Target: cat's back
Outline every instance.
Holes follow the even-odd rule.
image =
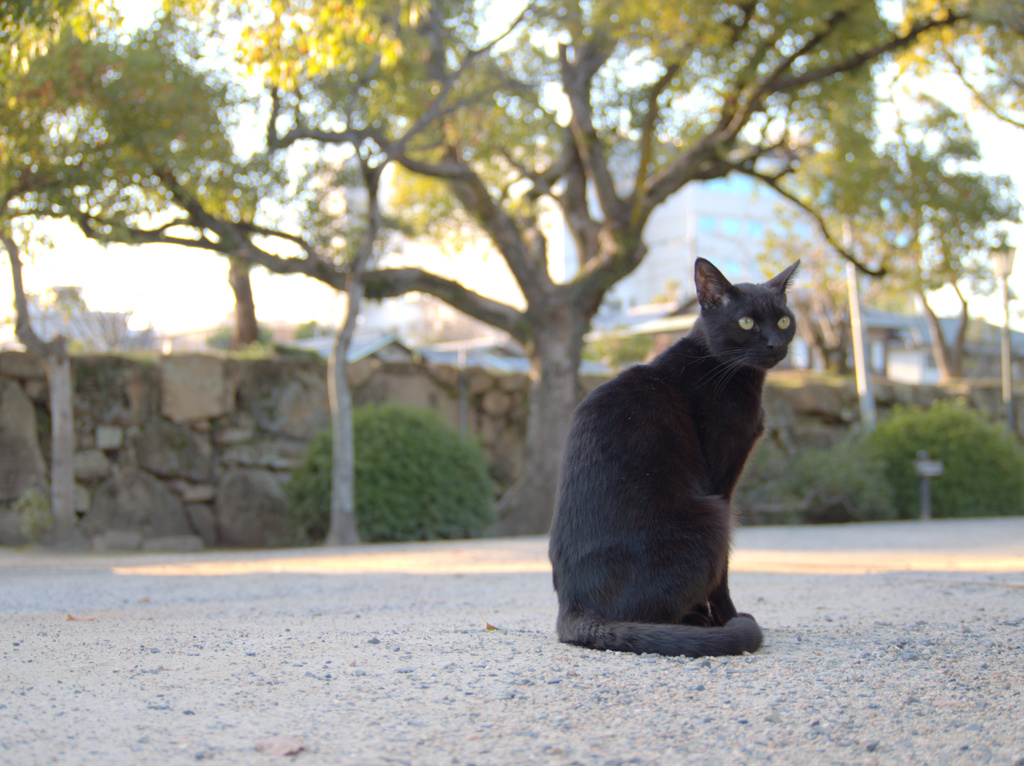
[[[557,516],[576,513],[585,514],[591,518],[621,514],[623,508],[639,500],[640,496],[665,491],[678,491],[677,482],[693,485],[702,465],[699,440],[694,423],[694,402],[686,384],[687,344],[682,341],[672,348],[677,363],[664,365],[664,354],[652,363],[635,365],[592,391],[578,407],[574,415],[563,459]]]
[[[630,448],[630,442],[643,441],[651,436],[652,431],[660,431],[668,424],[679,427],[679,418],[688,415],[692,405],[687,385],[687,366],[693,366],[698,359],[688,361],[685,340],[675,345],[670,352],[676,364],[666,363],[666,352],[650,363],[634,365],[592,391],[580,404],[575,413],[567,447],[571,449],[585,443],[612,441],[618,450]]]

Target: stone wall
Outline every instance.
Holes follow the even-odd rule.
[[[268,546],[285,541],[283,486],[315,432],[329,425],[325,364],[308,356],[246,361],[214,356],[182,355],[142,361],[118,357],[78,357],[74,359],[76,443],[75,464],[78,545],[98,549],[194,550],[206,546]],[[466,370],[463,388],[458,370],[421,363],[386,364],[372,357],[354,364],[349,372],[356,404],[398,401],[435,409],[454,428],[464,419],[468,432],[482,441],[498,493],[522,474],[528,383],[524,375],[494,375],[479,369]],[[26,543],[24,513],[13,508],[33,487],[46,493],[50,439],[47,383],[42,362],[26,353],[0,352],[0,544]],[[766,399],[770,437],[786,450],[828,447],[856,427],[858,416],[856,393],[850,385],[797,373],[773,374]],[[882,411],[896,403],[928,403],[938,397],[965,396],[974,405],[996,415],[1003,410],[996,387],[935,387],[883,385],[876,391]],[[465,391],[466,409],[460,407],[460,389]],[[588,379],[583,385],[589,389],[601,381]]]
[[[324,362],[307,356],[260,360],[240,360],[204,355],[178,355],[143,361],[111,356],[74,358],[76,446],[75,465],[78,545],[98,549],[194,550],[206,546],[268,546],[285,541],[283,486],[316,431],[330,426]],[[29,489],[47,491],[49,442],[48,390],[43,362],[25,353],[0,352],[0,545],[26,543],[24,519],[13,507]],[[494,376],[473,368],[466,372],[466,429],[483,443],[498,493],[513,482],[522,470],[527,382],[525,376]],[[356,404],[399,401],[434,409],[454,428],[460,427],[460,371],[428,364],[386,364],[369,357],[351,366],[350,375]]]

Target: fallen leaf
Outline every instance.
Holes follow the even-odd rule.
[[[273,739],[261,741],[256,744],[255,749],[259,752],[267,755],[278,756],[293,756],[297,755],[305,750],[306,746],[302,738],[298,736],[281,736]]]
[[[490,631],[504,631],[504,628],[497,627],[491,624],[484,618],[482,614],[479,614],[480,618],[484,621],[485,625],[485,630]]]
[[[84,621],[88,622],[93,621],[97,618],[83,618],[75,617],[69,614],[67,617],[67,621]]]

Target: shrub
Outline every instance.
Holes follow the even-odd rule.
[[[917,517],[920,511],[919,480],[914,470],[913,461],[919,451],[926,450],[931,458],[944,461],[945,474],[932,480],[932,512],[936,517],[1008,515],[1020,514],[1024,508],[1024,452],[1012,434],[980,413],[956,402],[938,401],[929,408],[895,408],[890,417],[880,423],[863,441],[870,453],[883,460],[900,518]]]
[[[55,525],[48,494],[35,488],[29,488],[13,504],[12,509],[18,516],[18,529],[29,542],[36,543]]]
[[[893,490],[887,479],[885,462],[868,451],[862,443],[854,439],[847,439],[826,450],[809,450],[796,457],[779,484],[780,492],[797,500],[802,519],[806,523],[836,523],[896,519],[897,512]]]
[[[783,523],[835,523],[892,519],[896,517],[896,508],[892,489],[887,480],[884,461],[870,454],[859,441],[848,439],[826,450],[810,450],[795,456],[785,456],[778,448],[759,447],[752,456],[736,499],[738,505],[747,511],[748,518],[754,522]]]
[[[361,538],[366,542],[463,538],[483,534],[493,522],[492,487],[487,466],[479,447],[445,425],[433,412],[401,405],[358,408],[353,413],[355,448],[355,497],[357,522]],[[312,542],[326,538],[330,501],[331,433],[323,431],[310,444],[302,461],[287,486],[291,524],[299,540]]]

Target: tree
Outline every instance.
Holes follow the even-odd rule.
[[[525,299],[525,309],[487,298],[423,268],[370,269],[363,280],[367,297],[381,298],[415,290],[435,295],[465,313],[507,331],[525,347],[532,361],[525,475],[499,504],[499,532],[544,533],[551,518],[560,455],[578,394],[577,373],[584,334],[609,287],[638,266],[646,252],[644,229],[655,208],[687,184],[741,171],[783,191],[814,213],[822,201],[806,191],[814,157],[875,157],[876,103],[871,68],[939,33],[961,34],[982,27],[960,4],[907,4],[900,19],[887,16],[873,3],[836,0],[820,3],[769,2],[714,6],[692,0],[675,3],[539,0],[497,32],[469,1],[437,0],[429,4],[339,3],[337,24],[330,3],[196,2],[186,5],[194,39],[207,27],[222,39],[237,27],[217,23],[224,13],[262,11],[231,43],[240,63],[267,83],[264,97],[244,102],[249,114],[266,114],[268,151],[242,164],[248,174],[262,157],[267,173],[282,173],[281,158],[303,151],[322,159],[341,146],[366,145],[413,178],[428,179],[450,199],[424,198],[423,204],[442,211],[452,200],[506,261]],[[301,183],[271,216],[267,205],[231,206],[220,197],[241,177],[241,197],[260,200],[271,179],[226,173],[214,158],[222,136],[212,127],[210,147],[152,155],[174,137],[143,130],[151,155],[135,182],[123,174],[119,186],[166,201],[173,223],[150,227],[133,212],[66,201],[64,210],[93,236],[172,242],[213,249],[276,271],[307,274],[344,289],[348,275],[295,224],[309,195]],[[580,260],[580,269],[564,284],[551,278],[544,220],[553,213],[562,220]],[[818,215],[822,235],[848,259],[858,259],[842,247],[830,217]],[[159,89],[135,108],[155,115],[171,97]],[[175,45],[187,48],[180,35],[167,50],[169,72],[183,71]],[[207,72],[203,103],[215,95],[216,72]],[[784,186],[799,170],[801,182]]]
[[[954,74],[969,94],[975,106],[1012,126],[1024,129],[1024,80],[1021,76],[1024,66],[1024,9],[1014,0],[985,0],[979,4],[976,13],[990,23],[956,36],[945,35],[924,40],[908,52],[902,62],[905,67],[925,77],[943,72]],[[931,92],[937,97],[955,95],[935,88]]]
[[[267,245],[299,249],[317,258],[318,276],[348,292],[348,309],[329,363],[329,386],[334,437],[334,460],[330,543],[358,543],[353,498],[351,399],[345,374],[347,352],[361,302],[361,275],[380,245],[384,223],[379,201],[380,176],[388,159],[367,140],[352,140],[350,153],[360,172],[348,173],[336,154],[304,165],[299,175],[286,172],[284,150],[246,156],[235,151],[230,121],[223,118],[227,108],[245,109],[228,85],[214,75],[191,66],[183,55],[193,50],[177,21],[169,17],[127,42],[60,40],[45,55],[33,61],[12,102],[31,101],[34,108],[22,115],[18,143],[27,148],[35,134],[45,139],[33,149],[33,166],[14,165],[12,176],[20,185],[9,200],[23,216],[64,216],[76,221],[87,235],[104,242],[167,242],[216,252],[230,258],[232,283],[240,309],[252,306],[247,274],[255,261],[246,255]],[[290,219],[303,234],[291,234],[256,223],[257,215],[272,221],[275,215]],[[332,198],[357,186],[365,199],[357,205],[343,199],[340,211],[331,207]],[[191,119],[181,126],[176,117],[187,103]],[[254,315],[236,326],[255,332]],[[47,121],[58,127],[47,132]]]
[[[801,262],[799,284],[789,290],[787,300],[797,319],[797,332],[808,347],[812,369],[821,369],[834,374],[846,374],[850,372],[848,361],[850,350],[850,323],[849,304],[845,273],[842,264],[830,247],[819,236],[810,240],[793,228],[793,211],[780,211],[780,221],[785,228],[779,231],[769,231],[765,241],[765,251],[761,257],[767,276],[775,275],[798,258]]]
[[[51,485],[50,506],[54,521],[54,536],[57,544],[66,544],[72,539],[76,520],[74,504],[74,458],[75,439],[73,413],[73,387],[65,337],[58,335],[45,342],[35,332],[29,320],[28,305],[22,279],[21,249],[7,223],[0,218],[0,238],[10,261],[15,299],[15,330],[17,339],[31,352],[43,359],[49,387],[52,445],[50,472]]]
[[[925,95],[899,94],[899,78],[890,85],[890,105],[897,117],[901,110],[914,110],[915,120],[897,119],[891,138],[876,138],[877,148],[865,155],[823,153],[808,159],[800,175],[775,186],[787,196],[797,197],[800,192],[787,190],[786,184],[803,183],[803,193],[818,199],[818,216],[831,228],[846,227],[856,248],[879,270],[887,272],[885,291],[915,295],[924,313],[940,379],[946,381],[962,375],[968,316],[964,288],[985,289],[988,279],[987,252],[1004,237],[1003,226],[1017,218],[1018,208],[1009,180],[1005,176],[988,177],[974,167],[981,153],[962,114]],[[950,286],[960,300],[961,308],[957,331],[951,340],[945,337],[928,295],[944,286]]]
[[[0,123],[0,237],[10,262],[15,299],[15,331],[20,343],[44,360],[49,387],[52,445],[50,472],[51,485],[50,508],[54,518],[54,538],[59,545],[72,541],[75,526],[73,457],[75,445],[72,397],[73,389],[66,341],[60,334],[46,342],[36,334],[29,320],[28,303],[22,279],[22,245],[31,238],[31,225],[19,221],[24,212],[20,207],[25,198],[52,184],[56,175],[45,150],[46,137],[24,129],[23,115],[11,115],[12,107],[20,107],[13,94],[18,90],[24,70],[46,54],[49,47],[71,39],[82,40],[103,21],[117,17],[111,9],[92,5],[78,0],[20,0],[0,6],[0,39],[8,53],[0,59],[0,100],[7,111]]]
[[[363,153],[357,153],[356,162],[366,195],[366,204],[353,206],[353,199],[346,199],[346,211],[349,225],[343,234],[346,248],[350,253],[346,276],[347,303],[345,316],[336,334],[329,360],[328,384],[332,419],[332,474],[329,530],[326,541],[328,545],[350,544],[359,542],[355,505],[355,457],[352,395],[347,376],[347,356],[355,331],[363,297],[363,277],[378,247],[384,223],[379,200],[380,177],[384,167],[375,163],[362,146]]]
[[[577,392],[575,377],[582,337],[608,288],[636,267],[644,256],[643,228],[656,206],[688,183],[746,171],[773,185],[793,172],[808,153],[865,145],[874,119],[870,65],[929,33],[967,23],[967,15],[944,6],[891,24],[872,3],[836,3],[804,7],[788,3],[738,4],[708,14],[706,3],[673,3],[670,11],[648,3],[551,3],[537,4],[536,25],[523,32],[517,49],[528,53],[495,58],[502,75],[491,111],[475,105],[460,110],[461,119],[444,120],[444,133],[431,147],[404,147],[397,160],[409,171],[440,179],[505,258],[526,299],[525,312],[499,305],[416,268],[369,273],[367,293],[379,297],[415,289],[437,295],[463,311],[503,328],[524,344],[531,358],[531,390],[526,472],[498,509],[505,514],[500,530],[512,533],[546,532],[552,509],[557,468]],[[580,270],[570,282],[557,285],[548,274],[547,244],[540,224],[542,199],[561,213],[580,258]],[[521,72],[533,72],[541,94],[559,88],[560,103],[521,95]],[[439,71],[439,89],[455,88],[461,69]],[[529,45],[539,26],[549,34],[545,44]],[[528,141],[515,142],[524,123],[531,128]],[[826,237],[838,246],[838,239],[823,220]]]

